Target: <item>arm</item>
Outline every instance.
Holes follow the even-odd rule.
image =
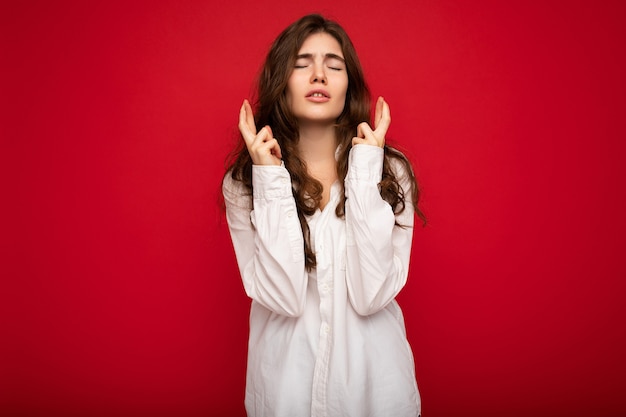
[[[248,196],[243,184],[232,179],[230,171],[226,176],[223,183],[223,192],[225,200],[227,220],[245,290],[248,296],[271,311],[288,316],[299,316],[303,313],[306,294],[307,280],[304,262],[304,244],[301,229],[291,188],[290,175],[281,162],[281,151],[277,140],[273,137],[271,128],[267,125],[257,132],[251,107],[248,101],[244,100],[239,116],[239,128],[253,163],[252,170],[253,197]]]
[[[378,187],[382,175],[383,149],[375,146],[357,145],[351,149],[348,174],[345,179],[347,244],[346,275],[349,299],[356,311],[362,315],[372,314],[382,309],[393,300],[406,283],[411,249],[414,218],[414,209],[411,202],[412,192],[408,178],[405,172],[400,171],[400,164],[395,165],[396,174],[405,193],[406,208],[398,215],[394,215],[391,206],[382,199]]]
[[[414,209],[411,204],[413,191],[407,173],[403,171],[400,162],[393,167],[404,193],[406,206],[402,213],[396,216],[388,203],[382,199],[377,185],[382,178],[385,136],[391,121],[389,106],[381,96],[376,104],[374,131],[366,122],[359,124],[350,154],[348,172],[345,180],[346,202],[346,229],[347,233],[346,274],[349,299],[355,310],[362,315],[372,314],[382,309],[395,298],[406,282],[411,248],[414,217]]]
[[[292,195],[290,176],[283,166],[253,166],[253,198],[245,194],[244,186],[227,175],[223,184],[227,220],[240,272],[246,293],[251,298],[268,309],[279,314],[290,316],[298,316],[302,314],[306,297],[307,278],[304,262],[304,245],[301,228],[298,218],[294,199]]]

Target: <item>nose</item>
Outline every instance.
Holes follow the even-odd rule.
[[[315,65],[314,66],[313,71],[311,79],[311,83],[317,83],[326,84],[327,80],[325,76],[325,73],[323,64],[317,64]]]
[[[324,75],[319,75],[321,76],[315,76],[312,81],[314,83],[318,82],[324,84],[326,84],[326,79]]]

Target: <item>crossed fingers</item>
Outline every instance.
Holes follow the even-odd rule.
[[[244,100],[243,104],[240,110],[238,126],[254,165],[280,165],[282,157],[281,151],[278,142],[273,136],[270,126],[265,126],[257,133],[252,110],[248,100]]]
[[[352,145],[363,144],[367,144],[382,147],[384,147],[385,141],[385,137],[391,122],[390,110],[386,101],[381,97],[379,97],[376,103],[374,123],[375,123],[373,131],[367,122],[360,123],[357,127],[357,135],[352,140]]]

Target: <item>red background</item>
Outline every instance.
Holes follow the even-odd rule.
[[[626,416],[625,243],[625,9],[620,2],[372,1],[277,3],[250,0],[243,2],[174,1],[5,2],[0,6],[2,91],[2,191],[3,195],[0,378],[0,414],[11,416],[243,416],[248,302],[239,278],[230,241],[217,201],[224,158],[234,142],[239,105],[249,92],[270,42],[286,25],[307,12],[320,11],[342,23],[354,40],[374,95],[385,95],[394,117],[390,134],[414,161],[423,189],[423,207],[431,223],[416,230],[410,280],[399,300],[405,312],[408,335],[414,351],[425,416]]]

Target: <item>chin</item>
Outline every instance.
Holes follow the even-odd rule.
[[[299,123],[318,124],[335,124],[337,119],[337,117],[302,117],[297,119],[301,122]]]
[[[305,114],[295,115],[298,120],[302,122],[315,123],[323,123],[334,124],[339,116],[341,115],[341,112],[337,113],[333,112],[334,113],[324,113],[320,114],[318,113],[310,114],[312,113]]]

